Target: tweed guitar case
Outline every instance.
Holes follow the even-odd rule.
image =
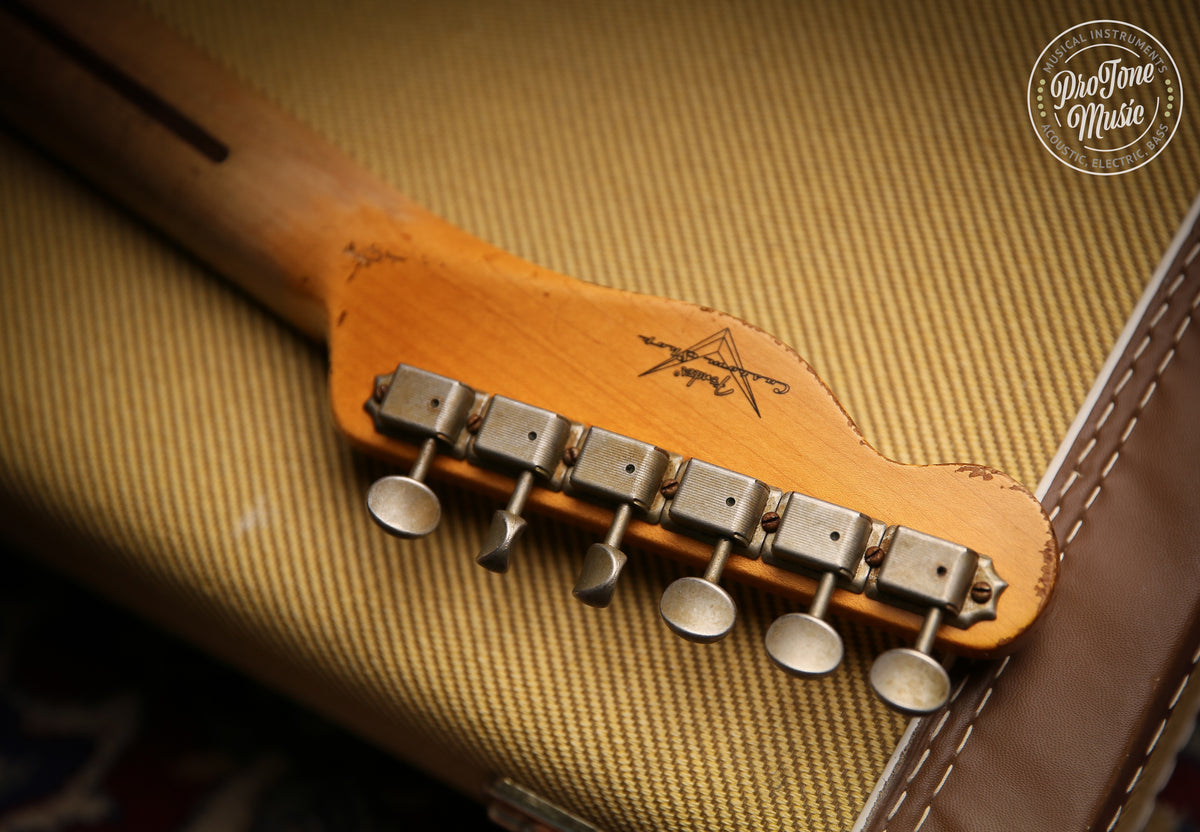
[[[472,562],[496,509],[494,498],[442,485],[440,527],[421,540],[395,541],[372,523],[364,502],[370,483],[393,469],[354,450],[332,422],[325,350],[55,162],[16,128],[0,135],[0,338],[0,522],[13,543],[481,800],[495,800],[497,818],[557,810],[600,829],[1100,829],[1139,824],[1193,704],[1197,572],[1186,559],[1200,499],[1186,474],[1198,456],[1186,419],[1197,390],[1196,268],[1193,200],[1200,189],[1200,111],[1189,99],[1200,72],[1200,27],[1193,3],[1020,3],[837,4],[677,2],[247,3],[185,0],[151,3],[147,12],[407,196],[503,250],[585,281],[721,309],[775,335],[814,365],[874,449],[905,463],[969,462],[1037,486],[1065,554],[1056,598],[1013,658],[952,664],[952,702],[914,721],[883,705],[867,681],[874,657],[912,637],[834,616],[846,648],[840,669],[818,680],[797,680],[776,670],[762,649],[767,627],[796,603],[732,582],[738,625],[719,643],[699,647],[676,638],[658,614],[662,588],[695,569],[633,548],[613,604],[601,612],[574,602],[570,591],[593,532],[533,513],[514,570],[501,578]],[[1170,143],[1134,171],[1089,176],[1046,149],[1030,75],[1055,37],[1086,21],[1123,21],[1155,37],[1175,69]],[[1089,554],[1123,529],[1130,558]],[[4,2],[0,28],[20,26],[24,5]],[[460,313],[486,328],[488,312],[464,300]]]

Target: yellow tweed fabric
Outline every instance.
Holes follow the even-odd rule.
[[[157,14],[400,189],[483,238],[574,277],[724,308],[776,334],[808,357],[882,453],[911,462],[966,460],[998,467],[1035,484],[1200,183],[1200,28],[1193,3],[927,3],[901,12],[889,4],[636,0],[578,4],[532,0],[431,3],[161,1]],[[534,520],[513,572],[500,579],[472,563],[493,506],[467,494],[445,493],[442,529],[415,544],[388,540],[366,520],[362,494],[382,468],[353,454],[330,425],[321,353],[181,253],[9,135],[0,140],[0,503],[7,533],[46,542],[45,557],[385,743],[468,785],[484,774],[510,777],[606,829],[848,829],[905,725],[870,695],[865,671],[891,639],[848,625],[846,663],[829,679],[798,684],[772,669],[760,646],[764,630],[785,605],[735,588],[740,624],[727,640],[705,648],[678,641],[657,620],[657,594],[680,569],[635,553],[612,609],[599,614],[568,595],[588,537],[562,525]],[[1128,175],[1099,179],[1068,170],[1040,148],[1025,111],[1025,86],[1035,59],[1052,36],[1078,22],[1105,17],[1130,21],[1160,37],[1178,61],[1185,91],[1180,131],[1161,158]]]

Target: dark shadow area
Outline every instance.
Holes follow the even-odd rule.
[[[452,829],[491,829],[483,807],[297,705],[5,548],[0,551],[0,587],[0,828],[7,830],[128,830],[207,832],[296,832]]]

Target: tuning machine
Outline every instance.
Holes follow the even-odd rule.
[[[492,397],[479,429],[470,445],[469,452],[482,462],[519,472],[516,484],[505,508],[495,511],[489,531],[475,561],[490,571],[502,573],[508,570],[514,545],[524,530],[526,522],[521,515],[537,475],[547,480],[554,474],[571,433],[572,423],[556,413],[505,397],[497,395]]]
[[[566,481],[570,489],[617,505],[613,519],[603,540],[589,546],[573,592],[574,597],[593,607],[606,607],[611,601],[618,577],[627,560],[620,548],[628,523],[635,509],[644,512],[653,504],[670,461],[667,452],[651,444],[593,426],[588,430]]]
[[[391,475],[377,480],[367,492],[367,505],[372,518],[389,533],[404,538],[422,537],[432,532],[440,522],[440,502],[424,481],[440,442],[451,447],[459,440],[476,399],[475,391],[460,382],[401,363],[391,375],[376,379],[376,394],[366,403],[378,430],[387,435],[423,438],[417,459],[407,476]]]
[[[880,655],[870,670],[870,682],[877,695],[886,703],[902,712],[913,715],[929,713],[941,707],[949,697],[950,681],[945,669],[930,655],[938,629],[946,613],[955,614],[963,607],[980,564],[980,557],[969,548],[905,527],[893,527],[883,541],[884,559],[874,578],[870,593],[899,599],[926,611],[914,648],[895,648]]]
[[[839,579],[861,592],[865,578],[864,554],[872,535],[884,527],[862,513],[791,491],[783,497],[779,510],[779,525],[766,544],[763,560],[777,566],[820,575],[818,588],[808,611],[788,613],[775,620],[765,635],[765,647],[771,659],[782,669],[794,675],[812,677],[830,674],[840,663],[844,653],[842,638],[825,619],[831,597]]]
[[[667,509],[667,515],[673,524],[717,540],[703,577],[684,576],[669,585],[660,602],[660,612],[665,622],[675,633],[688,640],[705,643],[721,639],[731,630],[736,617],[736,607],[728,592],[718,584],[735,543],[749,545],[771,492],[762,481],[692,458],[686,464],[681,474],[678,487]]]

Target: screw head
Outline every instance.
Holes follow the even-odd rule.
[[[466,429],[469,433],[474,434],[478,433],[483,423],[483,418],[478,414],[471,414],[468,418],[466,424]]]
[[[780,525],[781,519],[779,514],[772,511],[762,515],[760,522],[762,529],[768,533],[772,533],[776,531]]]
[[[991,585],[984,581],[977,581],[971,588],[970,594],[973,601],[980,604],[986,604],[991,598],[993,593],[993,589]]]
[[[883,549],[877,546],[873,546],[868,548],[865,554],[865,560],[868,566],[872,568],[877,568],[882,565],[884,558],[884,553]]]
[[[666,482],[661,486],[660,491],[665,498],[670,499],[674,497],[678,490],[680,484],[678,480],[672,479]]]
[[[579,456],[579,450],[573,446],[565,449],[563,453],[563,463],[569,467],[575,465]]]
[[[376,402],[382,403],[388,392],[390,384],[380,382],[376,385],[373,392],[373,397]]]

